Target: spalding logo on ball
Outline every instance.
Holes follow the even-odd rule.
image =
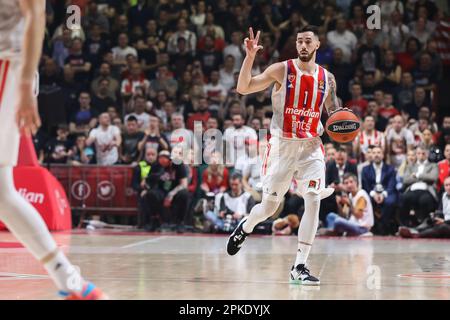
[[[326,123],[326,130],[331,139],[337,142],[341,143],[345,143],[353,141],[359,133],[361,125],[360,120],[357,115],[348,109],[340,109],[332,114],[328,119]]]

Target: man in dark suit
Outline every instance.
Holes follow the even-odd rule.
[[[374,208],[375,220],[374,233],[382,235],[394,234],[397,226],[393,220],[395,212],[395,208],[398,196],[397,197],[396,182],[396,172],[394,167],[384,163],[384,155],[383,150],[379,147],[375,147],[373,150],[373,162],[362,169],[362,187],[371,197]]]
[[[337,192],[338,191],[342,190],[343,186],[343,182],[342,180],[345,173],[351,173],[357,176],[357,166],[349,161],[348,160],[348,156],[347,151],[343,148],[339,148],[337,153],[335,159],[328,162],[326,168],[326,182],[327,186],[335,187]]]
[[[348,154],[346,148],[339,148],[336,154],[335,159],[328,161],[326,167],[326,185],[335,189],[335,193],[331,196],[322,200],[321,205],[320,214],[319,216],[322,221],[326,221],[326,216],[331,212],[337,212],[336,194],[339,195],[344,190],[343,181],[343,176],[347,173],[351,173],[357,176],[357,166],[353,163],[348,160]]]

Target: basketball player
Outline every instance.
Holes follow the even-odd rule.
[[[324,150],[320,137],[324,130],[320,121],[323,105],[329,114],[341,108],[336,95],[336,82],[333,75],[315,62],[316,52],[320,45],[317,28],[313,26],[306,26],[297,35],[296,46],[298,53],[298,58],[272,64],[262,74],[252,77],[251,72],[256,53],[263,47],[258,44],[260,34],[259,30],[255,37],[252,28],[249,29],[250,37],[245,39],[246,56],[240,71],[237,88],[240,94],[249,94],[263,90],[274,84],[272,95],[273,114],[270,131],[272,135],[267,146],[262,171],[263,197],[262,202],[254,207],[248,216],[241,221],[229,238],[227,248],[228,254],[233,255],[239,251],[244,241],[257,224],[265,220],[274,214],[288,189],[293,178],[297,180],[298,186],[305,202],[305,211],[301,221],[298,233],[298,249],[296,259],[290,274],[291,282],[306,285],[320,285],[319,279],[311,275],[306,266],[307,259],[318,227],[320,200],[330,195],[335,190],[325,188],[325,171]]]
[[[58,288],[61,296],[68,299],[101,299],[106,297],[101,291],[91,283],[84,280],[79,273],[58,248],[39,213],[25,200],[16,192],[13,180],[13,168],[16,164],[19,150],[20,133],[28,135],[35,133],[40,125],[40,121],[37,109],[37,100],[34,91],[36,73],[40,57],[45,28],[45,0],[0,0],[0,155],[0,218],[8,228],[43,265]]]

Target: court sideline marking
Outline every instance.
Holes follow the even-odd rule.
[[[133,247],[138,246],[149,243],[157,242],[165,238],[167,238],[167,236],[162,236],[155,238],[141,241],[129,244],[121,247],[121,249],[125,249]]]

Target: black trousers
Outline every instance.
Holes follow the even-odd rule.
[[[139,202],[141,214],[141,220],[143,226],[156,223],[161,221],[163,217],[163,203],[166,196],[166,193],[162,190],[158,188],[154,188],[147,191],[147,192],[144,196],[140,198]]]
[[[436,209],[437,202],[430,192],[425,190],[417,190],[413,191],[409,191],[400,196],[400,201],[401,205],[400,214],[399,218],[402,225],[410,227],[415,227],[428,217],[430,213]],[[415,215],[411,217],[410,213],[411,209],[415,211]]]
[[[189,221],[189,217],[191,196],[189,192],[185,189],[181,190],[173,197],[170,209],[170,213],[169,217],[164,214],[166,210],[163,206],[164,200],[168,194],[165,191],[159,188],[153,188],[147,192],[141,201],[141,205],[143,214],[143,218],[142,220],[144,225],[152,223],[156,223],[154,221],[182,224],[186,221]]]
[[[286,196],[285,200],[284,207],[281,214],[280,213],[280,218],[286,217],[287,215],[292,214],[297,214],[300,218],[303,214],[304,210],[304,199],[296,194],[294,194]]]
[[[450,238],[450,225],[446,223],[442,223],[444,224],[437,225],[427,229],[419,233],[420,238]]]
[[[171,207],[171,220],[175,222],[177,225],[182,224],[191,220],[189,216],[190,210],[191,194],[185,189],[181,190],[174,196]]]

